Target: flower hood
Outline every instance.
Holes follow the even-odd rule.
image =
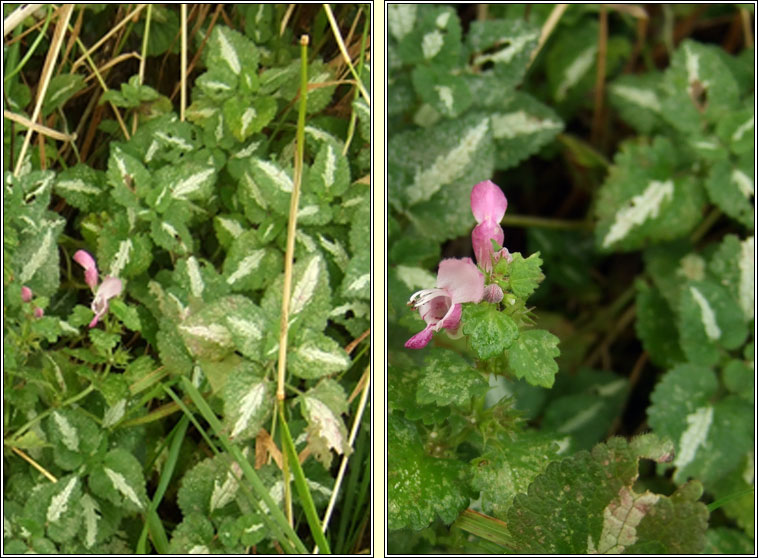
[[[472,212],[478,224],[472,232],[472,243],[476,259],[479,265],[486,270],[491,270],[494,255],[491,240],[495,240],[500,246],[504,242],[504,233],[500,223],[507,209],[507,200],[501,189],[491,181],[487,180],[479,183],[473,187],[470,198]]]

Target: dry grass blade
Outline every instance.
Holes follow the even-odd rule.
[[[48,471],[40,465],[33,459],[26,454],[26,453],[15,447],[11,447],[12,451],[18,455],[27,462],[49,480],[54,483],[56,483],[58,479]]]
[[[186,81],[187,77],[187,5],[182,3],[181,8],[181,55],[180,78],[181,85],[180,108],[180,121],[184,122],[185,118],[186,105],[187,99],[187,85]]]
[[[23,5],[12,12],[9,16],[4,19],[3,30],[3,36],[5,37],[9,34],[25,19],[36,11],[42,7],[36,4],[30,4],[28,5]]]
[[[543,24],[537,46],[531,55],[529,66],[532,63],[546,42],[548,38],[557,25],[564,12],[568,9],[569,4],[557,4],[544,24]]]
[[[370,367],[367,367],[358,385],[363,385],[361,396],[349,437],[349,446],[352,448],[360,425],[367,402],[370,385]],[[331,516],[333,511],[345,472],[349,458],[348,454],[344,454],[342,459],[336,480],[333,488],[331,497],[322,521],[322,529],[325,533]],[[316,546],[313,551],[313,555],[318,553],[318,547]]]
[[[37,91],[37,98],[31,121],[36,122],[39,117],[41,110],[43,101],[52,76],[52,72],[63,42],[63,37],[74,8],[73,4],[65,4],[59,13],[59,19],[56,26],[50,49],[43,68],[39,87]],[[18,176],[31,140],[31,135],[34,130],[29,128],[25,136],[16,167],[13,175]]]
[[[85,83],[92,80],[96,78],[98,73],[103,73],[113,67],[127,60],[134,58],[141,59],[141,56],[135,52],[131,52],[127,53],[124,53],[113,58],[105,63],[97,69],[97,73],[96,72],[92,72],[84,79]]]
[[[24,126],[31,129],[39,134],[58,140],[68,142],[73,142],[76,138],[76,134],[69,135],[40,124],[32,122],[26,116],[13,113],[5,109],[3,116]]]
[[[75,72],[78,67],[113,35],[119,31],[124,26],[134,17],[147,7],[147,4],[142,4],[126,16],[97,42],[93,46],[88,49],[73,63],[71,73]]]
[[[331,27],[333,34],[344,59],[355,79],[356,85],[369,106],[371,105],[370,95],[367,92],[355,70],[344,42],[333,14],[331,8],[328,4],[324,4],[323,6]]]

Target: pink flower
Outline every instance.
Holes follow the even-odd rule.
[[[35,307],[34,310],[34,314],[35,318],[40,318],[44,316],[44,312],[42,308],[38,307]]]
[[[472,243],[478,264],[488,272],[492,269],[493,262],[502,257],[509,258],[510,254],[504,249],[495,254],[490,240],[495,240],[500,246],[504,242],[504,233],[500,223],[507,209],[507,200],[499,187],[491,181],[487,180],[479,183],[474,186],[471,193],[471,206],[473,214],[478,224],[472,232]]]
[[[439,265],[436,288],[419,291],[413,294],[410,299],[409,304],[418,309],[421,316],[427,324],[424,330],[410,338],[405,344],[405,348],[420,349],[426,346],[432,338],[434,332],[444,328],[450,333],[457,333],[461,315],[461,303],[470,302],[477,302],[481,300],[484,292],[484,276],[470,258],[456,259],[443,259]]]
[[[85,281],[90,288],[94,290],[98,282],[98,273],[96,263],[93,257],[87,252],[83,250],[78,250],[74,255],[73,259],[83,267],[85,271]]]
[[[95,315],[89,325],[89,328],[93,328],[108,310],[109,306],[109,300],[121,294],[123,287],[122,281],[114,277],[106,277],[98,287],[98,273],[96,263],[93,257],[87,252],[83,250],[78,250],[74,255],[73,259],[83,267],[85,272],[85,281],[95,293],[91,308]]]
[[[30,302],[33,296],[32,290],[28,287],[26,286],[22,286],[21,289],[21,297],[23,302]]]
[[[108,299],[118,296],[122,291],[123,286],[120,279],[112,277],[106,277],[97,289],[91,308],[96,313],[89,325],[90,329],[95,326],[100,318],[106,313],[109,307]]]

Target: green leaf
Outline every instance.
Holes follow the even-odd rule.
[[[206,72],[200,75],[196,81],[197,86],[208,98],[216,103],[220,103],[234,96],[237,92],[238,80],[236,75],[229,68],[225,66],[213,66]],[[198,98],[188,109],[187,116],[191,121],[199,123],[208,129],[209,119],[216,111],[211,103],[206,104],[203,98]],[[216,135],[217,142],[223,139]],[[217,116],[221,116],[220,110]]]
[[[329,142],[323,142],[308,173],[308,189],[325,201],[330,201],[336,196],[340,196],[346,191],[350,184],[350,170],[348,159],[339,151],[335,145]]]
[[[30,288],[36,296],[52,296],[57,292],[60,282],[59,251],[57,245],[57,238],[61,234],[63,222],[59,221],[44,220],[36,230],[23,235],[19,246],[13,258],[16,279],[22,284]]]
[[[755,212],[754,201],[755,191],[752,158],[746,160],[747,165],[734,165],[727,161],[718,161],[712,166],[708,177],[705,183],[706,189],[712,202],[729,215],[745,226],[752,230],[754,226],[753,217]]]
[[[247,218],[254,223],[260,223],[272,210],[281,216],[288,216],[290,198],[293,186],[291,170],[280,167],[276,162],[264,160],[256,157],[251,157],[248,168],[242,175],[238,189],[238,195],[242,204]]]
[[[709,483],[709,490],[715,499],[711,506],[718,505],[718,509],[722,510],[725,515],[735,521],[745,534],[751,535],[754,533],[755,519],[755,499],[754,476],[755,467],[753,454],[750,452],[742,458],[738,460],[734,469],[716,481]]]
[[[703,549],[708,515],[705,505],[697,502],[703,489],[698,483],[686,485],[669,497],[650,492],[638,493],[634,490],[640,452],[621,438],[613,438],[606,444],[599,444],[591,452],[581,451],[573,456],[551,464],[532,483],[527,494],[518,494],[507,516],[507,523],[516,548],[522,553],[559,554],[642,552],[665,553],[697,553]],[[665,451],[657,451],[660,460],[669,457]]]
[[[434,65],[430,66],[419,65],[415,67],[412,73],[412,79],[415,90],[422,100],[432,106],[438,113],[450,118],[454,118],[465,112],[471,104],[471,94],[463,76],[450,73],[448,68]]]
[[[729,391],[743,398],[752,404],[754,403],[755,383],[755,377],[752,363],[734,359],[728,362],[722,371],[723,381]]]
[[[507,268],[509,277],[511,290],[517,297],[525,299],[529,297],[537,288],[540,282],[544,279],[544,275],[541,270],[542,260],[538,251],[525,259],[520,253],[516,253],[512,254],[512,260]]]
[[[520,84],[530,62],[532,54],[538,43],[539,35],[539,27],[522,19],[512,19],[502,20],[495,19],[491,20],[476,20],[471,23],[466,39],[467,46],[471,52],[473,67],[481,69],[493,64],[494,74],[500,78],[501,87],[500,91],[513,89]]]
[[[288,368],[295,376],[306,379],[313,379],[347,370],[351,364],[350,358],[343,348],[332,338],[308,329],[302,339],[298,341],[295,347],[290,347],[288,358]]]
[[[558,103],[577,102],[574,100],[590,87],[595,74],[597,54],[597,25],[592,22],[559,36],[547,55],[546,62],[547,76],[553,99]]]
[[[180,46],[175,39],[180,33],[180,26],[179,15],[176,11],[158,4],[152,8],[152,22],[150,26],[149,33],[145,30],[145,21],[143,17],[135,24],[134,29],[138,37],[148,36],[147,56],[158,56],[168,52],[178,53]]]
[[[169,198],[173,198],[177,200],[188,200],[200,202],[207,202],[211,196],[217,179],[217,169],[208,156],[208,152],[199,151],[186,158],[180,166],[167,165],[158,170],[155,176],[155,182],[163,187],[156,201],[156,209],[162,213],[160,202]]]
[[[736,81],[721,57],[720,48],[714,45],[706,45],[687,39],[680,43],[672,58],[670,68],[665,72],[662,85],[664,96],[662,102],[662,114],[665,120],[678,129],[687,134],[698,134],[703,132],[705,122],[716,123],[724,115],[738,107],[738,89]]]
[[[245,297],[237,295],[231,295],[202,306],[198,311],[194,312],[178,326],[178,330],[188,349],[195,357],[212,360],[221,360],[232,352],[235,348],[233,336],[227,326],[227,317],[239,314],[240,310],[249,308],[249,300]]]
[[[469,470],[465,464],[457,460],[432,458],[424,452],[420,436],[414,425],[395,414],[388,416],[388,528],[392,530],[407,528],[417,530],[425,528],[438,517],[446,524],[452,523],[461,511],[467,507],[470,499],[473,495],[468,485]]]
[[[328,274],[324,260],[320,253],[316,252],[308,258],[297,261],[293,267],[292,286],[289,311],[291,335],[294,328],[307,328],[316,331],[324,331],[331,308],[331,294]],[[281,274],[268,288],[263,299],[262,306],[272,322],[278,324],[280,319],[283,284],[283,277]]]
[[[317,460],[328,469],[331,462],[331,449],[338,454],[348,454],[351,450],[348,440],[348,433],[341,416],[348,408],[347,400],[343,387],[337,382],[330,379],[324,379],[316,386],[301,396],[299,400],[303,415],[308,422],[308,445],[312,450]]]
[[[127,305],[126,303],[119,299],[112,299],[109,304],[109,308],[113,313],[129,330],[136,331],[141,331],[141,325],[136,307]]]
[[[225,324],[230,333],[235,346],[244,356],[255,361],[263,360],[262,352],[263,344],[268,327],[263,310],[247,298],[237,297],[235,307],[225,318]]]
[[[110,451],[106,454],[102,464],[93,470],[89,478],[89,486],[93,493],[130,512],[144,511],[147,504],[147,497],[142,467],[135,457],[127,451],[121,448],[117,448]]]
[[[85,87],[83,75],[78,74],[59,74],[51,79],[45,94],[41,112],[45,118],[58,108],[62,106],[75,94]]]
[[[247,225],[242,215],[238,214],[224,214],[222,213],[215,216],[213,220],[214,229],[216,233],[216,237],[220,245],[227,251],[235,239],[243,234]]]
[[[496,144],[495,157],[495,168],[503,170],[514,167],[523,160],[536,153],[544,146],[552,142],[563,129],[563,123],[554,111],[531,96],[521,92],[516,92],[506,104],[500,104],[490,115],[492,135]]]
[[[67,169],[58,174],[55,185],[55,192],[66,200],[70,205],[85,211],[103,207],[105,195],[105,174],[101,171],[97,171],[84,164],[78,164]]]
[[[53,459],[58,466],[65,470],[73,470],[77,468],[98,451],[103,440],[103,434],[93,420],[80,412],[70,409],[60,409],[55,411],[46,419],[48,440],[53,443]]]
[[[268,247],[263,247],[258,231],[250,230],[243,233],[234,240],[223,263],[223,275],[226,283],[232,291],[237,292],[262,289],[272,282],[283,265],[281,254]]]
[[[157,347],[160,359],[167,370],[181,376],[189,373],[193,366],[193,359],[186,347],[174,321],[169,318],[161,318],[159,321],[159,330],[156,336],[157,340]]]
[[[662,124],[662,110],[661,97],[659,93],[659,87],[662,77],[658,72],[651,72],[639,75],[633,74],[626,74],[622,75],[611,83],[608,88],[609,98],[611,104],[619,113],[622,119],[641,133],[649,133]]]
[[[276,276],[282,265],[281,256],[277,251],[262,246],[258,231],[252,230],[245,232],[233,241],[224,261],[224,278],[231,289],[236,292],[260,289],[267,286]],[[266,270],[265,274],[261,270]]]
[[[580,368],[575,375],[559,375],[551,393],[552,398],[543,415],[541,426],[546,432],[554,432],[558,435],[570,435],[570,445],[568,450],[590,449],[597,443],[606,438],[609,426],[620,413],[628,395],[628,380],[610,372]]]
[[[224,400],[224,423],[231,439],[241,441],[248,440],[257,436],[265,420],[270,416],[275,404],[273,384],[262,377],[258,370],[248,369],[241,373],[233,374],[228,377],[223,390],[222,396]]]
[[[671,239],[687,234],[701,219],[701,213],[704,197],[701,186],[692,176],[677,173],[679,156],[674,146],[670,140],[657,136],[651,145],[628,142],[624,143],[615,158],[608,177],[601,188],[596,206],[599,222],[596,228],[596,243],[601,249],[625,251],[641,248],[647,240],[657,241]]]
[[[461,27],[459,19],[455,11],[451,7],[429,6],[418,6],[418,18],[414,12],[412,20],[395,26],[398,33],[403,35],[399,40],[398,53],[402,61],[407,64],[433,63],[439,66],[451,68],[458,64],[461,50]],[[397,17],[406,17],[407,14],[398,9]]]
[[[100,99],[100,103],[111,102],[118,107],[129,108],[134,108],[139,106],[144,102],[156,101],[161,95],[153,88],[144,84],[140,84],[138,75],[134,75],[126,82],[121,84],[121,88],[120,92],[114,89],[104,92]]]
[[[718,384],[715,373],[709,368],[699,365],[687,363],[678,365],[667,372],[656,386],[651,396],[651,405],[647,408],[648,421],[655,433],[677,441],[687,426],[687,416],[691,415],[696,409],[706,404],[711,397],[715,394]]]
[[[494,149],[489,116],[482,114],[470,114],[459,119],[443,122],[423,129],[393,134],[388,141],[388,172],[390,188],[389,199],[400,208],[415,207],[409,215],[420,234],[440,241],[470,232],[472,220],[469,204],[460,202],[469,198],[472,186],[479,181],[491,178],[494,167]]]
[[[704,550],[704,554],[719,554],[728,555],[753,554],[755,546],[751,538],[738,530],[727,527],[710,527],[706,533],[706,546]]]
[[[258,67],[259,52],[254,43],[241,34],[223,25],[216,25],[213,30],[207,47],[204,52],[207,68],[221,67],[229,70],[235,75],[239,76],[243,70],[250,71],[256,71]]]
[[[514,440],[507,440],[500,446],[490,447],[471,462],[472,480],[471,485],[476,490],[481,491],[482,511],[504,520],[516,494],[526,492],[535,477],[543,472],[551,460],[555,459],[558,447],[554,441],[535,432],[526,432],[521,434]]]
[[[101,274],[122,278],[130,278],[135,277],[146,271],[152,261],[153,253],[153,245],[148,235],[144,233],[134,233],[127,230],[123,222],[110,222],[104,229],[98,240],[97,259]]]
[[[410,420],[420,420],[425,424],[441,423],[450,413],[450,406],[439,407],[433,404],[423,405],[418,403],[416,396],[420,369],[414,365],[408,368],[401,368],[391,364],[388,368],[388,392],[387,399],[389,409],[403,412],[406,418]]]
[[[706,482],[718,480],[739,465],[735,457],[746,454],[752,446],[753,428],[751,405],[741,398],[729,396],[714,403],[713,398],[718,388],[717,378],[713,370],[692,364],[678,366],[666,373],[651,396],[652,403],[648,410],[649,423],[656,433],[667,436],[676,442],[676,458],[673,463],[676,468],[674,480],[680,484],[691,475]]]
[[[725,288],[709,280],[702,281],[689,281],[681,295],[679,313],[680,342],[684,352],[691,361],[711,365],[718,361],[720,354],[718,348],[737,349],[745,341],[748,331],[740,308]]]
[[[755,245],[753,235],[741,241],[735,235],[726,235],[708,262],[708,271],[716,281],[727,288],[742,310],[745,320],[749,321],[754,318],[755,306],[754,284],[755,280]]]
[[[141,161],[125,150],[119,144],[113,144],[111,148],[106,175],[109,184],[113,186],[112,195],[115,201],[127,208],[140,209],[139,199],[147,195],[152,187],[152,177]]]
[[[169,204],[169,210],[163,215],[157,216],[151,220],[150,229],[151,237],[157,246],[175,254],[184,255],[192,251],[193,247],[193,241],[192,236],[188,228],[182,220],[178,219],[176,213],[170,210],[172,204]]]
[[[37,521],[42,525],[45,525],[48,537],[54,541],[60,543],[72,540],[78,534],[82,521],[82,517],[79,509],[82,496],[82,483],[79,477],[72,475],[59,478],[56,483],[44,485],[35,491],[34,497],[29,499],[24,511],[24,515]]]
[[[678,331],[676,325],[676,317],[668,303],[657,288],[648,286],[644,281],[638,281],[636,285],[637,289],[636,306],[637,310],[635,327],[638,338],[642,341],[644,348],[650,355],[651,361],[660,367],[667,367],[686,360],[678,341]]]
[[[355,298],[367,301],[371,299],[371,281],[370,264],[371,254],[369,250],[363,250],[356,253],[349,261],[346,268],[341,291],[346,298]]]
[[[518,378],[523,378],[531,384],[548,388],[552,387],[558,368],[555,358],[561,353],[558,347],[559,339],[548,331],[542,330],[529,330],[521,332],[508,353],[508,362],[510,371]]]
[[[468,304],[463,307],[461,321],[463,325],[463,333],[469,335],[469,343],[479,358],[486,359],[500,355],[512,345],[519,335],[518,327],[515,321],[507,314],[498,310],[497,305],[484,302],[477,304]]]
[[[489,387],[481,372],[476,371],[472,366],[456,353],[446,350],[438,350],[433,352],[426,358],[419,377],[416,395],[416,400],[421,404],[435,404],[439,406],[446,406],[455,405],[463,408],[468,405],[473,397],[483,396]]]
[[[251,136],[261,131],[274,118],[277,108],[276,102],[273,98],[267,97],[252,99],[247,99],[235,96],[225,101],[223,107],[223,113],[226,124],[236,139],[241,142],[245,141]]]
[[[209,519],[205,516],[200,514],[192,514],[184,517],[183,521],[177,525],[172,534],[169,549],[169,553],[184,554],[195,553],[206,554],[210,554],[217,544],[214,540],[215,530],[213,525]]]
[[[372,139],[371,134],[371,114],[369,105],[363,97],[358,97],[353,102],[353,107],[354,113],[358,115],[359,129],[360,136],[365,141],[370,143]]]
[[[269,41],[275,35],[274,31],[275,25],[274,21],[275,13],[275,6],[268,4],[253,4],[251,5],[240,5],[240,12],[244,14],[245,28],[245,34],[251,38],[257,44],[263,44]]]

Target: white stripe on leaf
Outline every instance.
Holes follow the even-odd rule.
[[[718,340],[721,336],[721,331],[717,323],[715,314],[709,302],[696,287],[691,286],[690,291],[701,312],[701,318],[707,337],[711,340]]]
[[[290,309],[290,314],[294,315],[303,310],[314,294],[319,278],[319,266],[320,260],[319,256],[313,256],[309,262],[304,273],[292,291]]]
[[[253,252],[248,256],[247,256],[240,261],[236,269],[227,279],[227,283],[231,285],[243,278],[247,276],[255,270],[257,269],[265,253],[265,249],[260,249]]]
[[[257,414],[264,403],[265,399],[266,385],[262,381],[252,386],[240,401],[240,415],[235,424],[232,431],[231,436],[233,438],[246,429],[253,417]]]
[[[615,220],[603,242],[603,247],[607,247],[625,237],[631,229],[643,223],[650,218],[656,218],[663,203],[672,200],[674,189],[673,181],[669,180],[662,182],[653,180],[642,193],[632,198],[627,206],[621,208],[616,214]]]
[[[54,522],[58,520],[62,514],[66,512],[68,508],[68,504],[77,481],[77,477],[72,477],[62,491],[54,496],[53,497],[47,511],[46,517],[48,522]]]
[[[56,411],[53,415],[54,420],[61,434],[61,441],[66,448],[73,452],[79,452],[79,441],[78,432],[74,426],[70,423],[66,417]]]
[[[54,244],[52,228],[48,228],[42,241],[37,251],[33,253],[27,261],[18,277],[20,283],[27,283],[45,263],[53,257]]]
[[[133,488],[128,483],[125,477],[121,474],[105,466],[104,471],[116,489],[126,498],[134,503],[140,510],[144,507]]]

